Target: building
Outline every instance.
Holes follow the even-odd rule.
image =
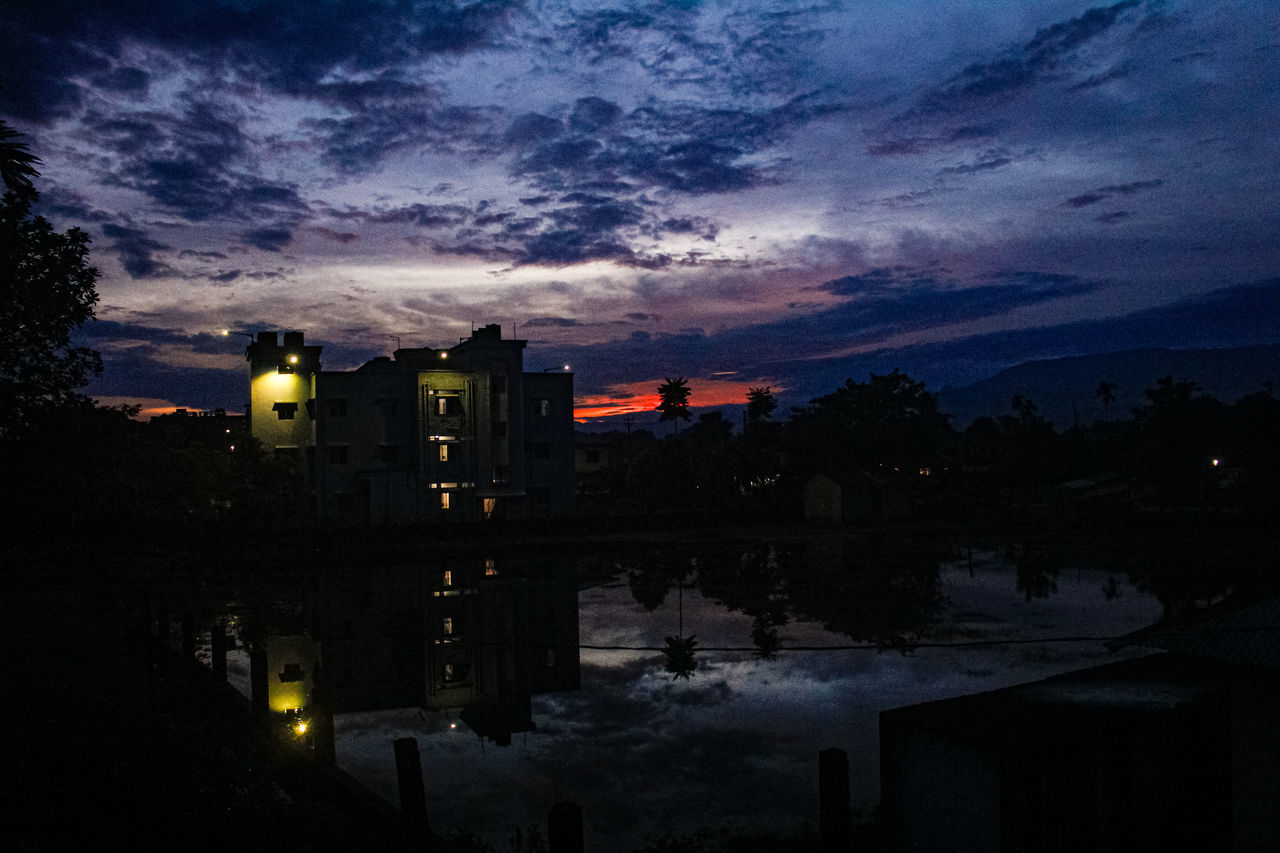
[[[306,477],[318,520],[333,523],[366,524],[543,517],[568,514],[573,508],[573,382],[569,371],[524,372],[523,340],[503,339],[499,324],[475,330],[451,348],[399,348],[392,357],[379,357],[352,371],[324,371],[321,364],[321,347],[305,345],[302,332],[260,332],[247,350],[251,382],[250,425],[252,435],[275,454],[293,457]]]

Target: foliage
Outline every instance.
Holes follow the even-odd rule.
[[[746,421],[748,425],[759,424],[768,421],[777,407],[777,403],[769,386],[749,388],[747,396]]]
[[[13,130],[0,124],[0,172],[8,189],[0,202],[0,438],[25,434],[40,410],[83,404],[85,399],[75,392],[101,371],[100,356],[85,348],[71,346],[70,334],[93,316],[98,271],[87,264],[89,235],[77,228],[58,234],[43,217],[30,215],[38,194],[31,185],[35,161],[20,143],[12,142]]]
[[[791,452],[805,468],[804,474],[839,468],[859,468],[869,471],[885,468],[912,471],[925,466],[940,449],[950,432],[947,416],[938,411],[936,396],[926,390],[924,384],[895,369],[892,373],[883,375],[871,374],[869,381],[861,383],[849,379],[837,390],[793,411],[791,422]]]
[[[665,659],[665,671],[673,675],[673,682],[679,678],[690,678],[697,666],[695,654],[697,643],[695,634],[687,637],[665,637],[666,646],[663,652]]]
[[[682,376],[675,379],[668,378],[657,390],[661,400],[656,410],[661,413],[660,421],[674,421],[678,433],[678,421],[690,419],[689,406],[690,389],[687,381]]]

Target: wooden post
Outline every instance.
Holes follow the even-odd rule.
[[[261,722],[266,723],[269,718],[269,705],[268,701],[269,685],[269,676],[267,670],[267,656],[265,647],[260,643],[255,643],[250,646],[249,652],[250,668],[251,707],[254,717]]]
[[[838,748],[829,748],[819,752],[820,824],[820,832],[824,851],[828,853],[845,852],[850,849],[850,820],[849,797],[848,760],[846,752]]]
[[[583,853],[584,848],[583,820],[581,807],[575,803],[566,801],[552,805],[548,817],[548,853]]]
[[[217,678],[225,680],[227,673],[227,664],[226,660],[227,646],[225,627],[219,623],[211,627],[211,651],[212,655],[211,670]]]
[[[402,815],[406,823],[416,836],[426,836],[430,831],[426,803],[425,788],[422,776],[421,763],[417,740],[413,737],[398,738],[393,742]]]

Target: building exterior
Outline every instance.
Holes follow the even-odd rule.
[[[362,524],[542,517],[568,514],[573,509],[573,382],[568,371],[526,373],[523,368],[524,340],[502,339],[501,327],[493,323],[448,348],[399,348],[392,357],[378,357],[353,371],[323,371],[320,346],[306,346],[301,332],[261,332],[247,349],[251,382],[250,426],[252,435],[275,454],[293,456],[307,479],[317,518],[322,522]]]

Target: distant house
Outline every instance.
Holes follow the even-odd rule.
[[[252,435],[278,455],[295,459],[308,482],[317,518],[323,522],[368,524],[556,516],[569,513],[574,505],[573,376],[566,372],[524,372],[522,358],[526,341],[502,338],[500,325],[480,328],[451,348],[402,348],[351,371],[322,371],[321,347],[305,345],[302,333],[261,332],[248,348],[251,394],[249,418]]]
[[[832,525],[883,522],[901,520],[910,516],[912,509],[911,483],[904,477],[895,475],[878,477],[859,469],[845,472],[820,472],[809,478],[803,485],[804,518],[807,523]]]
[[[1274,723],[1280,696],[1280,606],[1274,601],[1219,615],[1192,628],[1173,631],[1160,626],[1129,637],[1124,643],[1171,651],[1110,664],[992,692],[891,710],[881,713],[882,812],[890,851],[1187,850],[1271,850],[1280,834],[1280,730]]]

